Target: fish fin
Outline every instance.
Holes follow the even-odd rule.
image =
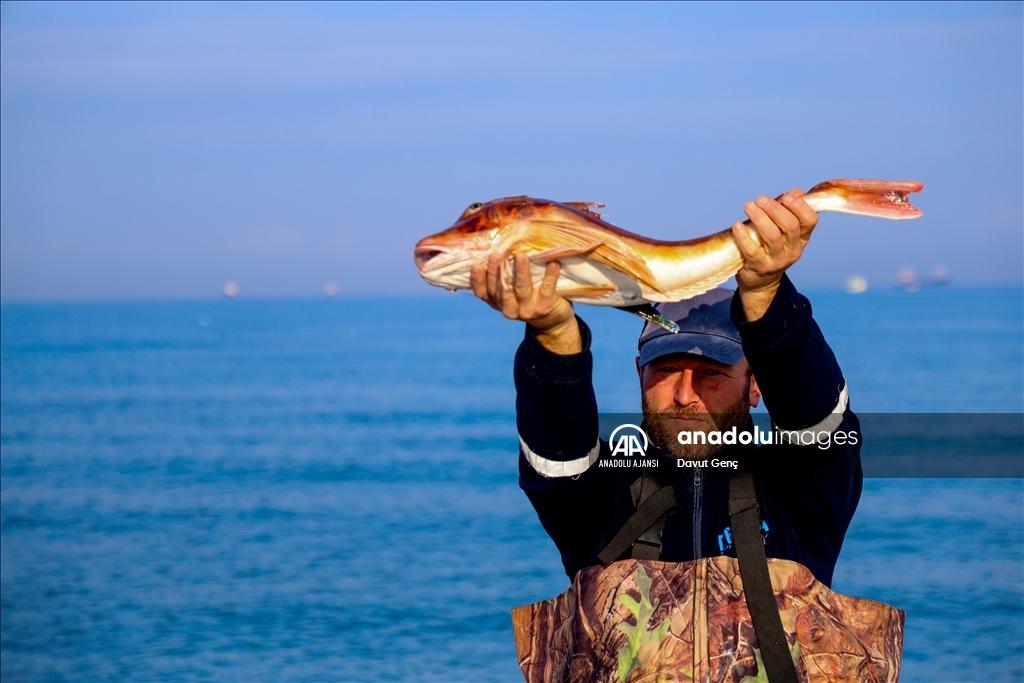
[[[616,307],[617,309],[639,316],[645,320],[661,327],[674,334],[679,333],[679,326],[661,314],[649,303],[639,305],[622,307]]]
[[[637,279],[641,283],[658,292],[665,291],[660,285],[644,259],[626,245],[613,245],[606,242],[592,252],[591,257],[597,261]]]
[[[601,218],[601,214],[593,210],[595,208],[604,208],[606,204],[591,202],[561,202],[561,203],[585,212],[599,219]]]
[[[815,210],[832,211],[892,219],[910,219],[920,217],[923,213],[912,204],[906,195],[921,191],[924,186],[921,182],[854,179],[837,179],[818,184],[804,196]]]
[[[568,299],[579,298],[599,298],[615,292],[618,288],[613,285],[594,285],[592,286],[581,286],[568,289],[556,289],[556,294]]]
[[[534,221],[555,233],[558,236],[550,241],[559,242],[566,242],[580,246],[592,244],[597,239],[602,242],[587,255],[592,259],[627,275],[660,293],[665,293],[643,258],[627,245],[617,239],[608,239],[606,235],[601,235],[596,231],[565,222],[555,221]]]
[[[602,243],[602,241],[596,241],[590,244],[580,247],[572,246],[553,247],[535,253],[530,256],[530,260],[536,262],[549,262],[565,258],[586,255],[598,248]]]

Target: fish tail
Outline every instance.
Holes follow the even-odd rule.
[[[895,181],[852,179],[841,179],[828,181],[815,186],[803,197],[816,211],[832,211],[892,219],[910,219],[920,217],[923,213],[911,204],[908,195],[920,191],[925,186],[921,183],[912,181]]]

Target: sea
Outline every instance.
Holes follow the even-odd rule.
[[[509,609],[554,596],[569,586],[558,555],[518,486],[512,359],[524,330],[465,293],[414,298],[10,304],[0,305],[0,677],[5,681],[519,681]],[[1020,478],[870,478],[840,556],[832,588],[844,594],[887,602],[907,612],[902,681],[1024,681],[1024,485]],[[844,369],[854,410],[875,413],[1024,413],[1024,291],[1020,288],[949,288],[914,291],[809,291],[816,317]],[[581,306],[578,311],[594,329],[595,383],[602,412],[636,412],[639,400],[634,360],[641,320],[619,311]]]

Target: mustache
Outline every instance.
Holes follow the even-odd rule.
[[[712,425],[716,424],[716,416],[705,412],[698,408],[680,407],[671,410],[655,411],[645,411],[648,419],[660,420],[677,418],[688,419],[697,419]]]

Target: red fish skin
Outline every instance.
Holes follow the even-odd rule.
[[[507,257],[524,252],[537,264],[557,260],[563,263],[563,274],[557,290],[571,300],[598,305],[630,305],[645,302],[682,300],[701,293],[725,281],[742,267],[743,260],[729,229],[698,238],[671,241],[648,238],[613,225],[591,209],[602,206],[591,202],[558,202],[524,195],[471,204],[450,228],[420,240],[414,250],[414,259],[422,277],[432,284],[451,289],[468,289],[471,265],[497,251]],[[803,198],[817,211],[833,211],[893,219],[917,218],[922,212],[912,205],[906,195],[923,190],[923,184],[912,181],[843,179],[827,181],[814,186]]]

